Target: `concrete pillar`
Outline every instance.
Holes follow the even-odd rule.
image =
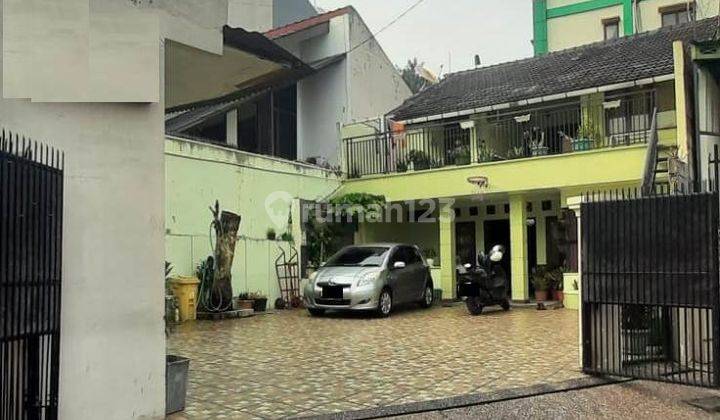
[[[568,208],[575,213],[577,225],[577,248],[578,246],[577,260],[578,274],[577,272],[578,295],[578,318],[579,326],[578,331],[579,359],[578,363],[581,368],[583,364],[583,348],[582,313],[582,257],[581,214],[580,205],[582,201],[582,196],[576,196],[567,198]]]
[[[226,115],[226,140],[227,144],[233,147],[238,147],[238,113],[236,109],[229,111]]]
[[[512,277],[511,282],[512,294],[511,298],[515,301],[527,301],[529,297],[528,282],[527,255],[527,227],[526,223],[527,215],[525,199],[522,195],[510,196],[510,221],[511,265]]]
[[[443,291],[443,297],[449,299],[455,297],[456,245],[454,215],[454,209],[452,203],[440,203],[439,220],[439,249],[441,268],[441,287]]]

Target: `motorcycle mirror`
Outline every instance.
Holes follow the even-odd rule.
[[[463,266],[466,268],[471,268],[471,264],[469,263],[465,263]]]
[[[401,261],[397,261],[393,264],[393,268],[398,269],[406,268],[404,267],[406,266],[405,262]]]

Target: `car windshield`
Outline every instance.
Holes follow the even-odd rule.
[[[389,250],[389,247],[349,247],[342,250],[330,258],[327,262],[325,266],[380,266],[383,262]]]

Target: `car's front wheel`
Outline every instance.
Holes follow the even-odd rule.
[[[421,306],[424,308],[428,308],[432,306],[433,300],[433,291],[432,284],[428,283],[425,287],[423,295],[423,298],[421,302]]]
[[[393,304],[391,291],[388,289],[383,289],[380,294],[378,301],[378,305],[377,312],[379,316],[383,317],[387,317],[391,314]]]
[[[324,309],[320,308],[307,308],[311,316],[320,316],[324,315],[325,311]]]

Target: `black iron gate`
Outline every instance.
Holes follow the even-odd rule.
[[[57,419],[60,328],[62,199],[63,195],[63,157],[61,153],[48,147],[3,132],[0,138],[0,373],[0,419]]]

